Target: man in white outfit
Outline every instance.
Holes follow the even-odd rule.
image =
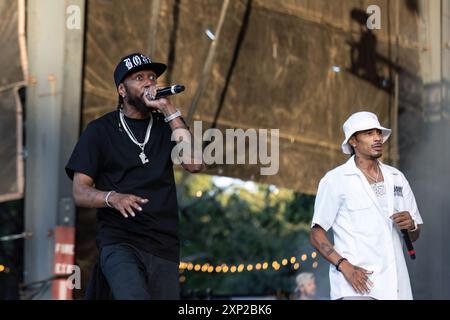
[[[331,299],[399,299],[403,300],[412,299],[412,292],[407,268],[402,248],[402,238],[400,230],[406,229],[412,242],[418,239],[423,222],[417,207],[414,195],[406,178],[398,169],[384,164],[378,160],[383,154],[383,146],[392,131],[381,126],[376,115],[369,112],[358,112],[349,117],[343,126],[345,137],[342,147],[343,152],[352,156],[346,163],[328,172],[320,181],[316,199],[310,239],[312,244],[330,264],[330,277]],[[328,240],[326,233],[332,227],[334,235],[334,245]]]

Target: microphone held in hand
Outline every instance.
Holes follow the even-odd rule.
[[[180,93],[184,91],[185,90],[185,86],[177,84],[178,85],[175,85],[159,89],[157,91],[155,98],[156,99],[163,97]]]
[[[408,254],[412,260],[416,259],[416,255],[415,254],[416,252],[413,246],[412,242],[408,233],[408,230],[404,229],[402,229],[401,232],[403,236],[404,241],[406,245]]]

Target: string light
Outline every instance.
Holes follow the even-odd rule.
[[[277,271],[284,267],[291,266],[294,270],[298,270],[300,267],[300,261],[306,261],[308,258],[308,254],[305,253],[300,256],[293,256],[289,258],[285,258],[278,260],[273,260],[269,266],[269,262],[265,261],[254,264],[242,264],[244,263],[229,266],[225,264],[217,265],[211,265],[210,263],[198,264],[194,264],[190,262],[185,262],[183,261],[179,263],[180,275],[184,271],[193,271],[198,272],[200,271],[204,273],[208,272],[209,273],[226,273],[230,272],[233,273],[237,272],[240,273],[245,271],[250,272],[255,271],[268,270],[270,265],[271,266],[273,270]],[[309,256],[313,259],[317,259],[317,252],[313,251]],[[314,261],[312,266],[315,270],[318,266],[318,262]],[[0,273],[2,270],[2,265],[0,265]],[[3,268],[4,271],[4,265]]]
[[[6,269],[5,266],[0,264],[0,272],[6,271],[4,270]]]

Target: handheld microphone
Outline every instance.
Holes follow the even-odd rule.
[[[155,98],[156,99],[166,96],[177,94],[182,92],[185,90],[185,86],[177,84],[172,86],[159,89],[157,91]]]
[[[401,232],[403,236],[404,241],[406,245],[408,254],[412,260],[416,259],[416,252],[414,248],[407,229],[401,229]]]

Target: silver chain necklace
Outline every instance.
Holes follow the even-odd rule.
[[[369,173],[364,170],[365,169],[360,168],[363,173],[372,180],[376,183],[378,183],[379,173],[380,175],[380,169],[378,165],[377,166],[377,175],[375,179],[370,175],[369,174]]]
[[[377,175],[375,179],[370,175],[364,169],[360,168],[361,171],[368,177],[376,183],[370,184],[376,196],[378,197],[382,196],[386,194],[386,189],[384,183],[378,182],[380,171],[379,165],[377,165]]]
[[[143,143],[138,142],[138,141],[129,127],[126,121],[125,120],[124,115],[122,110],[120,110],[120,119],[121,123],[130,139],[131,139],[133,143],[137,145],[141,150],[141,154],[140,152],[139,157],[141,160],[142,164],[145,164],[149,162],[149,161],[144,151],[145,147],[149,140],[152,126],[153,122],[153,118],[150,112],[150,121],[148,125],[144,141]]]

